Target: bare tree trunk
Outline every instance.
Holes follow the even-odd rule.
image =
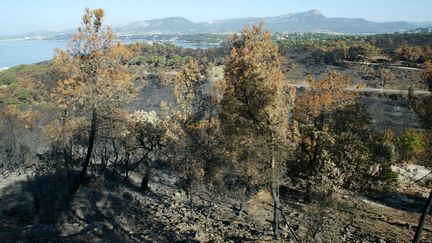
[[[85,160],[81,171],[80,176],[79,183],[81,183],[84,181],[90,161],[94,144],[95,137],[96,133],[96,119],[97,117],[96,112],[96,108],[93,108],[92,116],[90,133],[88,147]]]
[[[246,185],[243,189],[243,194],[240,199],[239,209],[238,216],[242,215],[243,213],[248,214],[247,202],[246,202],[248,198],[248,192],[247,194],[248,188],[247,190]]]
[[[188,189],[190,208],[191,217],[193,217],[194,206],[193,199],[192,181],[192,180],[189,175],[188,177],[187,175],[187,179],[188,183],[187,182]]]
[[[140,188],[142,192],[144,192],[148,191],[149,187],[150,173],[150,169],[148,169],[145,174],[141,182],[141,188]]]
[[[117,163],[119,158],[119,156],[116,145],[115,146],[115,141],[116,140],[112,139],[112,145],[114,150],[115,156],[115,157],[112,170],[111,175],[114,175],[115,172],[117,167]]]
[[[68,154],[71,154],[69,153],[68,152],[66,148],[64,150],[63,148],[64,157],[65,167],[64,167],[66,175],[67,182],[68,180],[69,182],[70,176],[69,167],[70,159],[68,158]]]
[[[419,243],[421,239],[421,235],[428,215],[432,205],[432,189],[429,196],[429,197],[426,203],[425,207],[421,216],[419,222],[415,235],[413,241],[413,243]]]
[[[272,186],[271,187],[271,191],[274,207],[274,215],[273,226],[274,236],[276,239],[280,239],[281,232],[279,227],[281,218],[280,208],[281,208],[280,200],[277,193],[278,189],[277,181],[273,178]]]
[[[280,239],[281,234],[279,226],[280,225],[281,217],[281,205],[278,192],[279,188],[278,181],[278,177],[276,168],[276,164],[274,152],[274,144],[272,144],[271,151],[271,162],[272,174],[271,193],[272,197],[274,206],[273,209],[274,213],[273,226],[274,235],[275,239]]]

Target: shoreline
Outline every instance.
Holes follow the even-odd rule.
[[[3,71],[19,65],[29,65],[50,60],[52,59],[55,53],[54,50],[56,48],[66,48],[66,41],[56,40],[4,40],[0,39],[0,52],[5,52],[7,57],[7,55],[20,55],[12,61],[6,59],[0,58],[0,71]],[[210,48],[219,47],[221,43],[199,43],[189,42],[182,40],[172,41],[166,40],[168,41],[153,41],[151,42],[166,43],[170,43],[176,46],[187,49],[187,48],[196,49],[206,49]],[[125,45],[134,43],[139,42],[145,40],[121,40]],[[21,46],[21,44],[26,42],[31,44]],[[25,52],[21,51],[24,47]],[[15,52],[15,51],[19,53],[17,54]],[[28,55],[26,54],[28,51]]]

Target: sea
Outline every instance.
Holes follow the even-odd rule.
[[[2,70],[15,66],[23,64],[29,64],[41,62],[49,60],[53,58],[55,54],[55,49],[59,48],[64,50],[67,46],[68,41],[54,40],[0,40],[0,70]],[[198,49],[196,48],[207,49],[218,45],[212,44],[199,44],[182,41],[171,41],[167,42],[181,47],[187,48]],[[130,41],[126,41],[123,43],[128,44],[133,43]]]

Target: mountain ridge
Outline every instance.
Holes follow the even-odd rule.
[[[312,10],[304,12],[291,13],[284,15],[265,17],[249,17],[193,22],[183,17],[178,16],[146,20],[135,21],[130,23],[113,27],[115,34],[122,36],[126,36],[152,34],[187,34],[202,33],[215,34],[239,32],[243,29],[245,25],[256,25],[263,21],[265,28],[272,32],[276,32],[291,33],[300,32],[346,34],[375,34],[411,31],[420,28],[427,28],[432,26],[432,22],[409,22],[405,21],[379,22],[370,21],[363,18],[353,18],[335,17],[329,18],[324,15],[318,10]],[[65,34],[71,34],[71,30],[57,32],[51,31],[42,31],[16,35],[0,36],[3,40],[7,37],[37,36],[44,34],[48,37]]]

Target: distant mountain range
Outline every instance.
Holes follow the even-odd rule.
[[[219,20],[204,22],[193,22],[181,17],[173,17],[158,19],[139,21],[113,28],[114,32],[119,36],[127,36],[153,34],[181,34],[204,33],[229,33],[241,31],[245,25],[256,25],[263,20],[265,28],[273,32],[282,32],[286,33],[303,32],[346,34],[373,34],[411,31],[420,28],[432,27],[432,22],[408,22],[404,21],[392,22],[374,22],[359,18],[328,18],[322,14],[317,9],[305,12],[288,14],[274,17],[256,18],[243,18]],[[7,37],[9,38],[13,37],[17,38],[22,37],[45,37],[50,38],[56,36],[68,35],[73,31],[55,32],[48,32],[37,32]],[[3,35],[2,39],[7,38]]]

